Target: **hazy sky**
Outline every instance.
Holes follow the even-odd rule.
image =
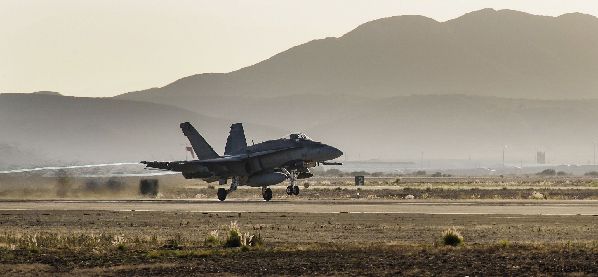
[[[383,1],[315,0],[226,1],[222,0],[204,1],[99,0],[95,1],[73,0],[34,1],[18,0],[0,0],[0,92],[29,92],[41,90],[51,90],[78,96],[111,96],[130,91],[162,86],[182,77],[205,72],[228,72],[253,64],[296,45],[313,39],[342,35],[364,22],[383,17],[406,14],[419,14],[444,21],[481,8],[512,9],[545,15],[558,15],[570,12],[580,12],[598,15],[598,1],[582,0],[549,1],[545,0],[450,1],[446,0]]]

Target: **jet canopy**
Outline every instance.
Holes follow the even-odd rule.
[[[305,134],[303,133],[294,133],[289,135],[289,139],[294,140],[303,140],[312,141],[312,139]]]

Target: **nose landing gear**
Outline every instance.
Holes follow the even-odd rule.
[[[288,187],[287,185],[286,191],[287,195],[298,195],[300,191],[299,186],[295,185],[289,185]]]
[[[291,185],[287,186],[286,191],[287,195],[298,195],[300,191],[298,186],[296,185],[297,173],[296,171],[290,171],[292,172],[288,172],[289,180],[290,180],[290,184]]]

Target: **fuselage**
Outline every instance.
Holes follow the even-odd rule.
[[[297,139],[282,139],[272,140],[248,146],[245,153],[240,155],[238,161],[222,163],[215,163],[211,165],[198,165],[183,171],[184,177],[199,178],[212,180],[238,176],[245,177],[248,181],[250,177],[259,174],[270,174],[278,171],[282,169],[297,169],[315,166],[317,162],[331,160],[340,157],[343,153],[334,147],[307,139],[295,138]]]
[[[279,183],[288,178],[293,179],[308,178],[312,176],[308,169],[315,166],[320,162],[332,160],[342,156],[342,152],[336,148],[313,140],[303,134],[292,134],[288,137],[264,142],[247,146],[241,124],[232,124],[231,129],[231,134],[227,140],[227,145],[224,156],[218,155],[213,149],[193,127],[189,122],[181,123],[181,128],[192,144],[193,148],[199,159],[190,161],[157,162],[143,162],[147,167],[181,172],[186,179],[202,179],[209,182],[216,181],[225,182],[230,178],[234,178],[240,185],[265,186]]]

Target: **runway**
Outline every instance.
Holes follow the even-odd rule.
[[[183,200],[136,200],[0,200],[0,210],[8,211],[15,210],[92,210],[115,211],[163,211],[200,212],[206,213],[215,212],[225,212],[236,213],[240,212],[265,213],[394,213],[417,214],[477,214],[530,215],[593,215],[598,216],[598,200],[574,200],[562,201],[540,200],[502,200],[473,200],[469,201],[455,200],[418,201],[394,200],[277,200],[268,202],[256,200],[229,200],[222,202],[215,200],[197,200],[193,199]]]

